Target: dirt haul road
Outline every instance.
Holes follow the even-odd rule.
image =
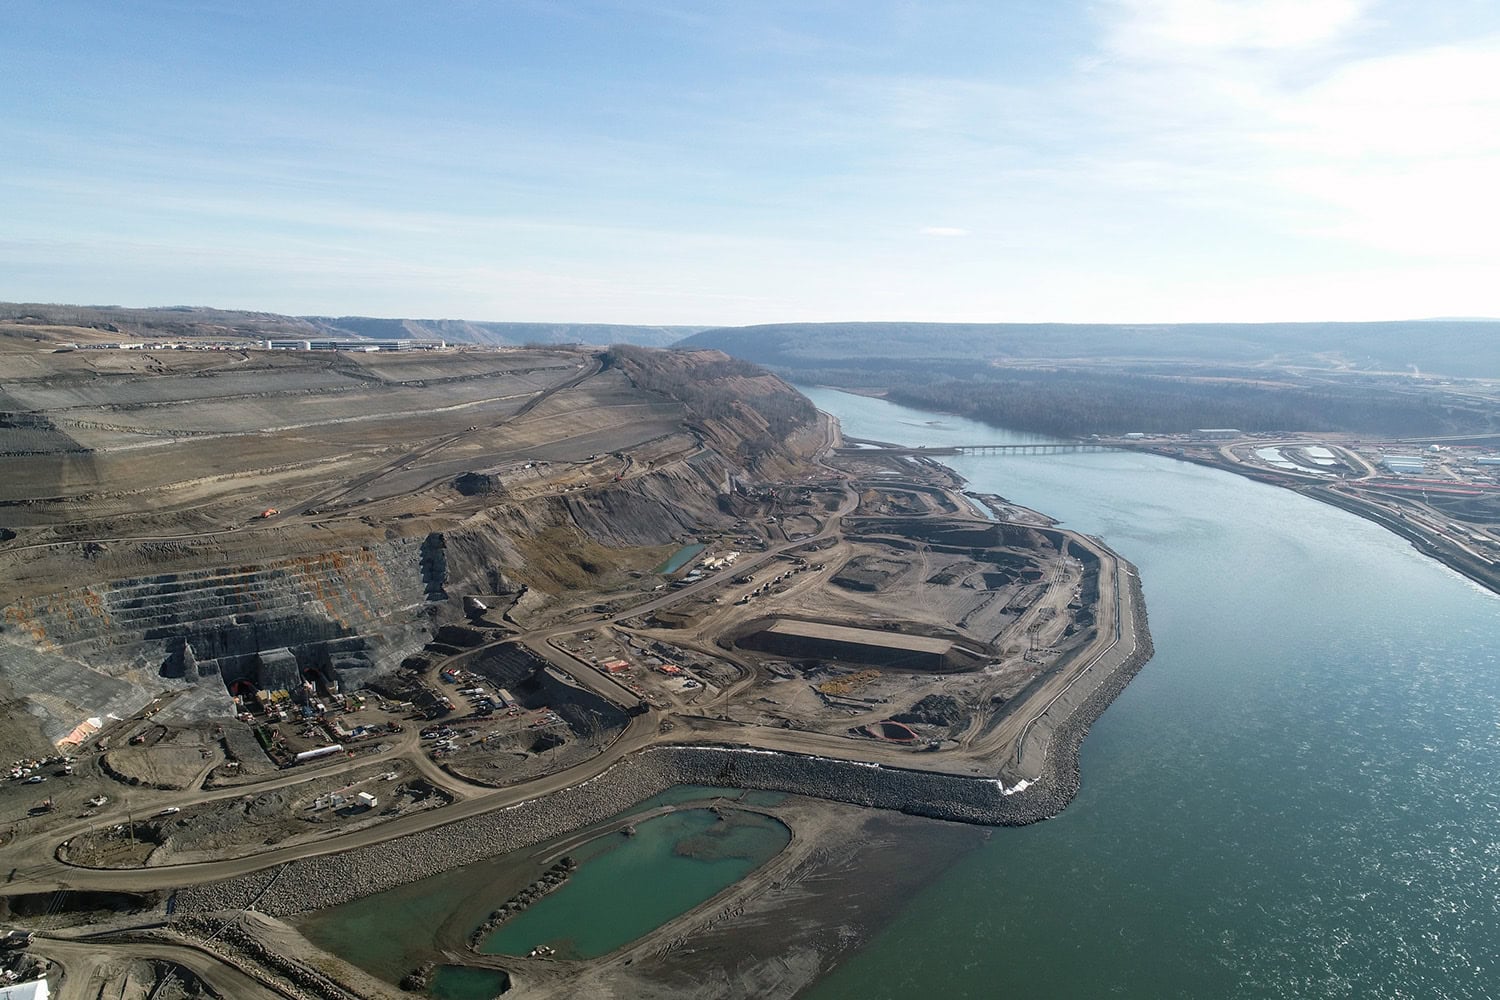
[[[666,738],[660,736],[657,713],[634,717],[620,737],[600,755],[577,767],[512,788],[483,792],[442,809],[400,818],[372,828],[323,840],[221,861],[130,870],[81,869],[53,861],[19,868],[13,878],[31,892],[63,888],[139,890],[217,881],[301,858],[331,854],[431,828],[549,794],[596,776],[623,757],[658,743],[724,742],[759,749],[842,758],[856,757],[866,762],[951,773],[993,775],[993,751],[1023,738],[1020,767],[1005,761],[1010,780],[1035,777],[1049,747],[1053,726],[1069,714],[1071,706],[1083,700],[1135,647],[1128,589],[1120,599],[1126,629],[1117,637],[1101,629],[1099,644],[1076,659],[1078,669],[1054,671],[1026,702],[1035,709],[1011,714],[982,745],[939,755],[918,755],[884,744],[850,741],[841,737],[695,719]],[[1046,718],[1056,708],[1057,719]],[[1110,612],[1111,625],[1119,612]]]
[[[124,964],[133,961],[157,960],[174,963],[187,969],[224,997],[234,1000],[283,1000],[284,996],[217,958],[190,947],[138,942],[111,944],[38,937],[30,950],[62,964],[65,974],[55,1000],[94,1000],[109,995],[108,988],[121,986],[117,970]]]
[[[1121,583],[1119,558],[1096,541],[1079,539],[1099,556],[1101,605],[1095,639],[1066,662],[1042,677],[988,735],[959,750],[920,755],[889,745],[828,735],[684,717],[668,737],[661,733],[662,714],[652,710],[632,718],[617,739],[599,755],[570,769],[509,788],[486,791],[456,780],[410,749],[409,736],[389,754],[417,761],[422,771],[462,799],[442,809],[405,816],[363,830],[238,858],[133,870],[82,869],[51,860],[37,864],[34,841],[24,864],[20,852],[0,851],[0,862],[12,862],[11,888],[26,891],[49,891],[64,888],[136,891],[217,881],[308,857],[332,854],[433,828],[550,794],[597,776],[624,757],[657,744],[711,742],[957,774],[998,776],[1014,782],[1040,774],[1054,728],[1136,649],[1134,598]],[[720,584],[712,578],[610,616],[538,630],[518,637],[586,688],[612,701],[635,705],[636,696],[609,678],[551,647],[549,640],[669,606]],[[844,500],[815,536],[777,545],[742,562],[742,567],[758,566],[788,550],[839,534],[842,519],[858,505],[858,494],[846,483]],[[231,795],[308,780],[301,774],[229,791]],[[219,792],[182,796],[183,805],[226,797]],[[476,656],[497,643],[457,654],[455,662]],[[995,755],[1014,745],[1017,752],[998,762]]]

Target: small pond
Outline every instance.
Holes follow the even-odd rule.
[[[675,573],[707,548],[706,544],[690,544],[680,549],[653,571],[658,574],[667,575]]]
[[[481,949],[490,954],[524,954],[540,943],[583,957],[608,953],[707,900],[774,857],[791,839],[786,826],[760,813],[724,808],[721,817],[705,805],[738,801],[749,808],[773,806],[785,798],[779,793],[678,785],[591,829],[519,852],[482,861],[298,918],[298,927],[314,944],[392,983],[426,961],[442,961],[442,952],[466,949],[469,936],[498,907],[544,870],[543,860],[567,852],[580,866],[568,883],[489,936]],[[481,994],[496,980],[484,970],[456,968],[438,971],[433,994],[448,1000]],[[618,832],[621,821],[636,815],[634,836]]]
[[[636,939],[716,895],[779,853],[791,839],[786,826],[762,814],[728,810],[721,816],[708,809],[687,809],[653,817],[639,823],[634,836],[617,835],[610,849],[583,863],[573,877],[562,887],[498,929],[480,945],[485,954],[525,955],[536,946],[556,948],[558,958],[591,958],[606,954]]]

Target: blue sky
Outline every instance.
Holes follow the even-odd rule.
[[[5,60],[0,72],[0,299],[136,305],[195,304],[289,312],[511,320],[708,324],[857,319],[1126,322],[1369,319],[1500,313],[1500,5],[1490,0],[1050,0],[683,3],[661,1],[404,3],[87,2],[12,0],[0,5]]]

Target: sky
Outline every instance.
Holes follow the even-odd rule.
[[[0,300],[238,308],[298,314],[703,325],[845,320],[1147,322],[1389,319],[1500,314],[1500,5],[1490,0],[752,0],[495,0],[433,3],[12,0],[0,3]]]

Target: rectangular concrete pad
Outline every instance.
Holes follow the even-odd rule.
[[[819,640],[851,643],[907,650],[941,656],[945,655],[952,649],[952,643],[945,639],[921,636],[913,636],[889,631],[783,619],[763,631],[777,634]]]

